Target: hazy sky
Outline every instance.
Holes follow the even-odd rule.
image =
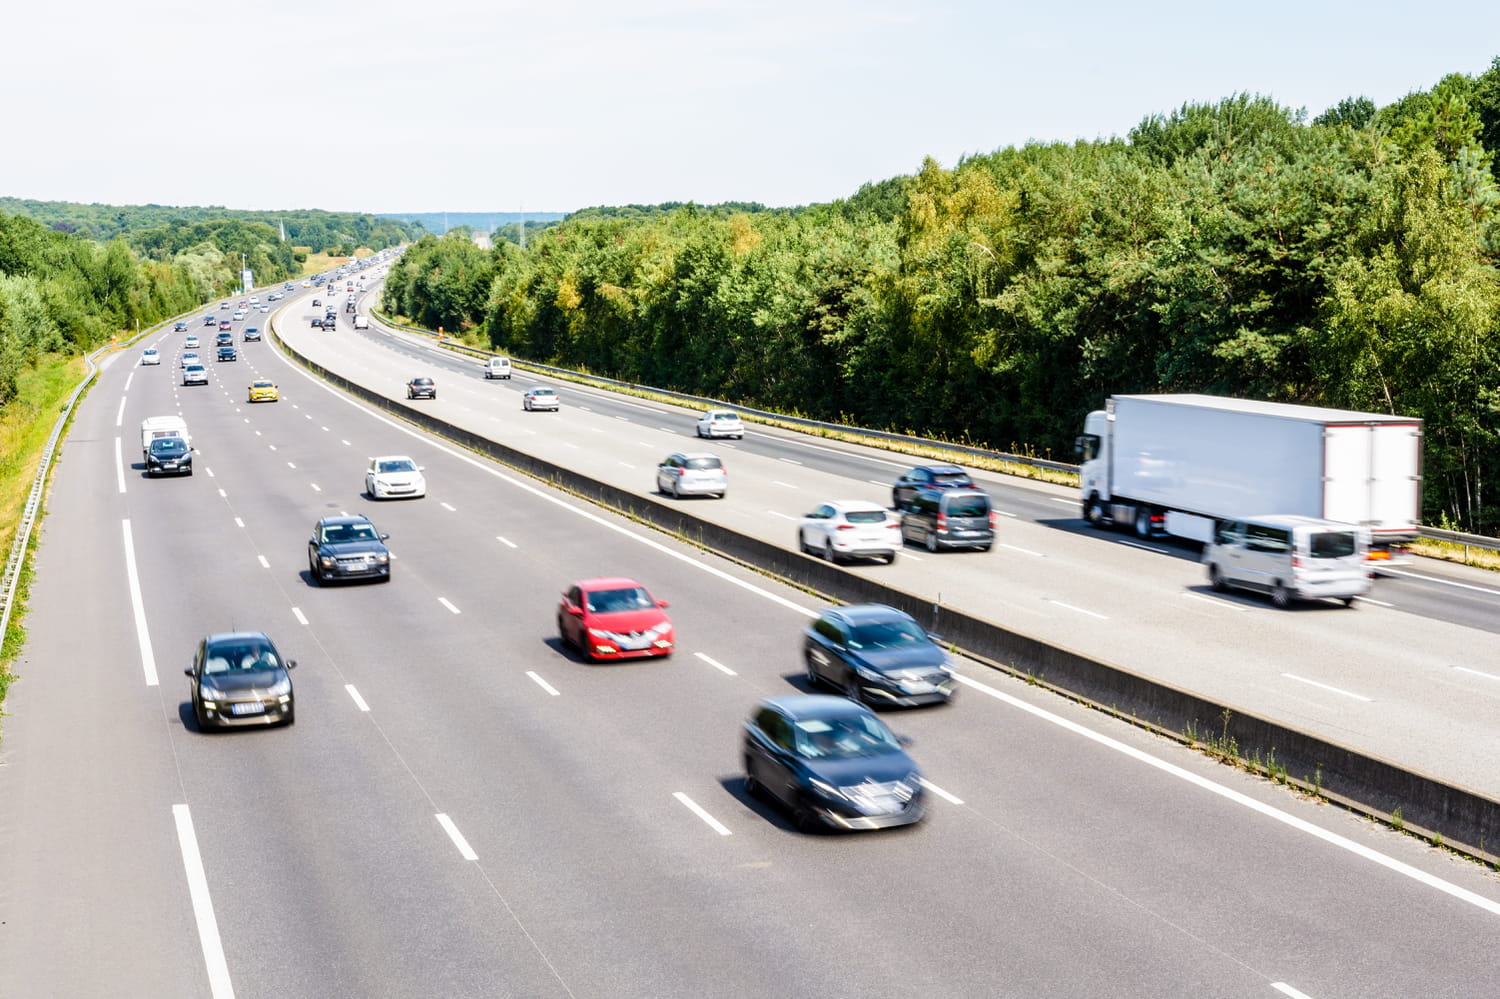
[[[1453,2],[1194,2],[1074,3],[860,0],[647,0],[613,3],[596,0],[366,0],[362,3],[18,0],[0,18],[0,195],[53,200],[363,211],[567,211],[595,204],[752,201],[783,207],[851,195],[864,182],[914,172],[927,155],[950,167],[962,156],[1026,142],[1121,136],[1147,115],[1248,90],[1314,115],[1348,95],[1365,95],[1382,105],[1453,72],[1481,74],[1500,53],[1500,0]]]

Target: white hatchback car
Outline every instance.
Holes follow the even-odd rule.
[[[677,498],[688,495],[711,495],[723,499],[727,490],[727,470],[718,456],[707,452],[680,452],[670,455],[660,463],[657,469],[657,488],[659,492],[669,494]]]
[[[410,457],[401,455],[374,457],[370,462],[365,475],[365,490],[372,499],[381,499],[402,497],[417,498],[426,496],[426,483],[421,468]]]
[[[878,503],[859,500],[836,500],[822,504],[801,518],[798,530],[798,548],[805,553],[820,555],[835,564],[851,558],[879,558],[891,564],[903,544],[900,520]]]
[[[527,390],[523,396],[523,409],[527,411],[549,410],[554,412],[559,410],[559,398],[556,390],[541,386],[537,386]]]
[[[696,426],[697,436],[710,438],[721,437],[742,439],[744,434],[744,426],[738,414],[730,410],[709,410],[698,419]]]
[[[161,357],[158,349],[149,347],[144,349],[140,362],[143,365],[159,365],[161,362]]]

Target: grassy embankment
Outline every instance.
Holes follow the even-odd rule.
[[[17,397],[0,410],[0,558],[8,558],[45,444],[68,397],[86,371],[83,359],[76,356],[49,355],[19,375]],[[3,703],[8,683],[15,678],[9,667],[15,660],[24,639],[22,623],[31,576],[29,566],[21,571],[8,629],[0,655],[0,707]],[[33,529],[30,545],[34,551],[39,533]]]

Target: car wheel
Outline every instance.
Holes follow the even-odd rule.
[[[295,710],[289,711],[284,715],[282,725],[289,727],[295,724]]]
[[[795,826],[799,832],[806,834],[813,834],[821,831],[822,827],[807,804],[799,796],[793,807],[792,815]]]
[[[893,564],[896,558],[896,552],[891,550],[884,558],[885,563],[888,565]]]
[[[937,535],[935,530],[930,530],[926,532],[925,542],[925,546],[928,552],[936,554],[939,549]]]
[[[313,555],[310,552],[308,562],[309,574],[314,585],[322,586],[325,582],[320,569]]]
[[[717,494],[717,499],[724,499],[728,493],[726,491],[722,491]]]
[[[206,733],[212,730],[212,726],[203,710],[199,704],[195,702],[193,706],[194,714],[197,727],[200,733]]]
[[[671,486],[671,494],[675,500],[681,498],[679,486],[677,480],[673,479]]]
[[[1291,595],[1284,582],[1278,580],[1275,584],[1272,591],[1272,600],[1275,606],[1284,609],[1290,606],[1291,600]]]
[[[750,760],[747,755],[744,760],[745,773],[744,786],[745,791],[750,797],[759,799],[765,797],[765,790],[751,770]]]
[[[824,556],[827,561],[832,564],[838,564],[840,560],[835,550],[831,539],[826,539],[824,547]]]
[[[1226,584],[1221,572],[1216,564],[1211,564],[1209,568],[1209,581],[1211,588],[1215,591],[1222,592],[1227,589]]]
[[[856,704],[863,704],[863,695],[861,690],[857,674],[851,670],[845,682],[844,689],[845,696]]]
[[[809,550],[804,536],[799,527],[797,538],[797,550],[803,554],[809,554]]]
[[[566,647],[573,647],[574,645],[567,632],[564,626],[563,618],[559,615],[557,619],[557,629],[560,643]]]

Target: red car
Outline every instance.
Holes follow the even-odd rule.
[[[674,629],[665,609],[669,602],[655,599],[640,583],[628,578],[612,577],[577,581],[562,596],[557,617],[559,635],[563,643],[574,646],[587,659],[623,659],[670,655],[674,647]]]

